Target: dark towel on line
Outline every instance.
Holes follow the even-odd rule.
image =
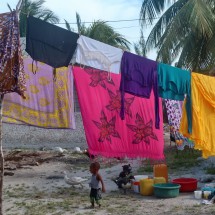
[[[55,68],[66,66],[67,67],[74,53],[77,46],[77,41],[79,36],[78,34],[59,27],[31,16],[29,16],[27,20],[26,48],[26,52],[31,56],[34,61],[40,61],[49,65]]]

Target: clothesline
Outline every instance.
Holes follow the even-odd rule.
[[[215,142],[212,134],[215,129],[213,121],[215,117],[214,109],[215,87],[214,78],[202,75],[148,59],[122,50],[117,48],[67,30],[63,29],[34,17],[29,16],[27,20],[28,24],[26,41],[26,50],[34,60],[43,62],[55,68],[64,66],[68,67],[71,63],[85,66],[88,68],[74,67],[73,72],[75,76],[79,99],[82,101],[81,110],[84,122],[85,130],[89,131],[88,125],[93,132],[87,132],[86,135],[90,153],[101,154],[105,156],[126,156],[135,157],[141,150],[141,154],[145,156],[149,152],[148,156],[155,159],[162,159],[163,139],[160,139],[158,131],[163,135],[163,126],[158,126],[163,124],[162,117],[162,109],[160,105],[156,103],[157,99],[161,100],[160,98],[183,101],[186,94],[186,99],[182,115],[182,122],[180,128],[180,132],[195,142],[195,148],[203,150],[203,156],[207,157],[215,154]],[[1,67],[5,69],[3,72],[4,76],[7,71],[14,71],[14,77],[19,80],[17,76],[21,74],[22,67],[16,67],[19,70],[15,70]],[[5,26],[3,30],[7,29],[9,33],[11,28],[15,23],[17,29],[17,24],[16,20],[11,18],[13,12],[7,16],[11,21],[11,26]],[[8,46],[10,42],[10,33],[0,35],[7,35],[6,42],[1,50]],[[122,145],[127,137],[123,135],[130,133],[126,148]],[[42,85],[46,85],[48,82],[43,78],[39,80]],[[50,104],[44,98],[40,101],[42,105]],[[39,89],[34,86],[31,91],[37,94]],[[125,115],[124,120],[120,120],[120,111]],[[60,99],[59,107],[63,109],[64,105]],[[19,48],[17,39],[12,42],[17,42],[14,47]],[[12,86],[12,89],[7,89],[4,93],[15,90]],[[57,95],[58,99],[62,97],[62,92]],[[139,98],[141,102],[137,105],[134,105]],[[21,65],[22,61],[17,61],[19,66]],[[155,152],[158,146],[159,143],[159,151]],[[107,77],[111,74],[111,80]],[[6,75],[3,81],[7,81]],[[8,52],[8,48],[4,51]],[[95,106],[91,105],[95,102]],[[120,145],[121,148],[116,148]]]
[[[105,23],[110,22],[126,22],[133,21],[148,20],[155,19],[159,19],[162,17],[158,17],[154,18],[150,18],[152,19],[147,18],[143,19],[134,19],[120,20],[103,20]],[[82,22],[82,24],[90,24],[95,22],[92,21],[86,21]],[[22,12],[20,13],[28,16],[30,15],[30,11],[29,13]],[[77,22],[68,22],[68,24],[77,24]],[[55,23],[58,24],[66,24],[66,22],[61,22],[59,23]]]

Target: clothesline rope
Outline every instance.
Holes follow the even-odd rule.
[[[137,19],[133,19],[119,20],[101,20],[105,22],[105,23],[110,22],[126,22],[135,21],[148,20],[152,20],[148,18],[144,19],[140,19],[136,18]],[[87,22],[82,22],[82,24],[90,24],[95,22],[93,21],[85,21]],[[31,12],[27,13],[21,12],[20,13],[28,16],[30,13]],[[77,24],[77,22],[68,22],[68,24]],[[58,24],[66,24],[66,22],[58,22],[60,23],[55,23]],[[158,17],[154,18],[151,19],[156,20],[154,19],[159,19],[162,17]],[[146,25],[148,25],[147,23]]]

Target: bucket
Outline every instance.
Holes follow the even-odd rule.
[[[168,172],[167,165],[165,164],[156,164],[158,165],[154,165],[153,169],[154,175],[154,177],[163,177],[167,180],[165,181],[168,182]]]
[[[144,196],[148,196],[153,195],[153,190],[154,190],[153,186],[154,184],[154,180],[152,179],[141,179],[140,182],[140,194]]]
[[[142,179],[147,179],[148,177],[148,175],[135,175],[134,177],[135,181],[139,181],[138,182]]]
[[[133,191],[136,193],[140,193],[140,182],[135,182],[137,181],[133,182],[132,187],[133,185]]]
[[[194,195],[195,199],[201,199],[202,197],[202,191],[194,191]]]
[[[203,198],[205,199],[209,199],[207,198],[211,195],[211,191],[203,191]]]
[[[159,184],[166,183],[166,179],[163,177],[154,177],[154,184]]]

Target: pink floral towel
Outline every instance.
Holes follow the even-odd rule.
[[[139,157],[143,158],[160,159],[164,158],[163,150],[164,146],[163,131],[163,126],[160,126],[161,130],[155,129],[154,124],[155,117],[154,110],[154,96],[152,92],[150,99],[139,98],[132,95],[126,94],[125,101],[126,115],[125,120],[121,120],[119,114],[121,104],[120,100],[121,98],[119,90],[120,76],[112,73],[110,78],[108,72],[87,68],[83,69],[79,67],[74,67],[73,72],[79,100],[85,131],[90,154],[99,155],[106,157],[124,157],[135,158]],[[161,108],[160,113],[161,118],[160,123],[163,124],[162,112]],[[160,108],[161,106],[161,99],[160,102]]]

